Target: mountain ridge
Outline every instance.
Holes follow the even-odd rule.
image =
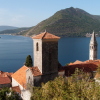
[[[92,32],[94,29],[96,33],[99,32],[100,29],[99,26],[100,28],[100,16],[98,15],[92,15],[85,11],[81,9],[77,8],[70,7],[70,8],[63,9],[59,11],[58,11],[53,15],[47,19],[44,20],[39,23],[35,26],[31,28],[26,32],[23,33],[27,35],[27,36],[31,36],[35,34],[39,34],[39,33],[44,31],[45,29],[49,32],[56,35],[65,36],[86,36],[84,35],[88,32]],[[100,33],[97,33],[99,34],[100,34]]]
[[[1,31],[12,29],[16,29],[20,27],[9,26],[5,25],[1,25],[0,27],[0,31]]]

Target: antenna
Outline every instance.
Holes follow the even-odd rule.
[[[48,32],[46,30],[45,28],[45,32]]]

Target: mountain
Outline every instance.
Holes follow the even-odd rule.
[[[0,31],[2,31],[12,29],[17,29],[19,27],[7,26],[0,26]]]
[[[64,9],[57,12],[52,16],[47,19],[42,21],[42,22],[39,23],[35,26],[31,28],[26,32],[23,33],[29,36],[31,36],[35,34],[39,34],[39,33],[44,31],[45,29],[49,32],[56,35],[65,36],[85,36],[85,35],[87,32],[90,33],[94,30],[96,33],[100,34],[99,32],[100,30],[100,16],[98,15],[92,15],[81,9],[77,8],[69,7],[71,8]]]
[[[0,31],[0,34],[6,34],[19,35],[25,35],[22,33],[26,31],[31,28],[25,27],[23,28],[11,29]]]

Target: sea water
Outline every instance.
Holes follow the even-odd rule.
[[[24,65],[26,58],[30,54],[34,61],[33,52],[34,52],[33,49],[33,42],[32,38],[28,37],[20,36],[4,35],[0,35],[1,39],[0,37],[0,70],[10,72],[14,72],[18,70],[18,69]],[[73,62],[77,60],[84,61],[89,59],[89,46],[90,38],[82,37],[64,37],[60,39],[58,43],[58,59],[59,61],[63,66],[67,64],[68,63]],[[98,47],[98,59],[100,59],[100,51],[99,53],[100,49],[100,37],[97,37]]]

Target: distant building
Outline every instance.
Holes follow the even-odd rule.
[[[93,35],[89,33],[88,34],[87,32],[86,37],[91,37]]]
[[[89,37],[93,36],[92,35],[91,33],[88,33],[84,36]],[[99,34],[95,34],[96,38],[98,35]]]
[[[97,46],[98,46],[95,35],[94,31],[93,30],[92,36],[90,41],[89,50],[89,60],[96,60],[97,58]]]

